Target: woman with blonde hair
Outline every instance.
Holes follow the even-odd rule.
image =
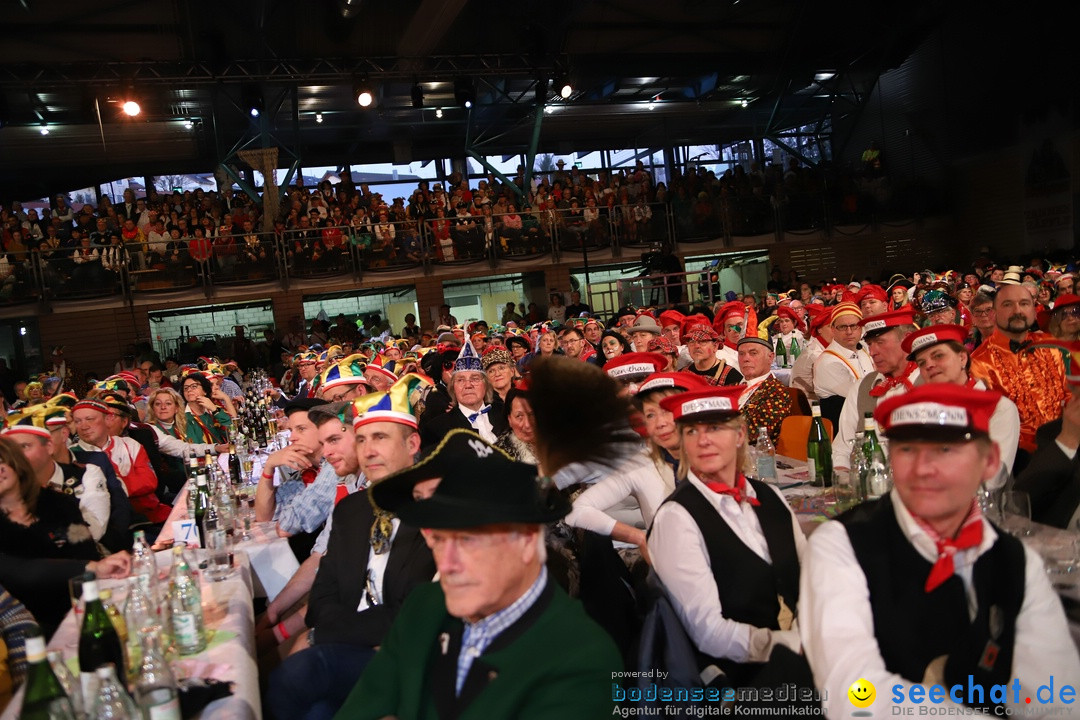
[[[748,436],[738,399],[746,386],[719,386],[663,398],[660,406],[672,413],[680,431],[686,478],[655,515],[647,542],[653,565],[688,635],[704,657],[701,670],[714,666],[724,672],[735,686],[750,684],[766,663],[780,659],[772,653],[782,645],[790,658],[802,650],[794,616],[797,609],[801,557],[806,542],[795,515],[776,487],[746,477]]]

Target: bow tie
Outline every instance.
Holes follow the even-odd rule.
[[[914,387],[908,378],[918,365],[912,361],[907,365],[899,376],[895,377],[889,377],[869,390],[869,396],[876,398],[880,398],[893,388],[899,385],[903,385],[906,390],[910,390]]]
[[[972,509],[956,537],[952,539],[943,539],[938,537],[926,528],[936,543],[938,556],[925,583],[925,591],[930,593],[955,573],[954,556],[957,551],[976,547],[981,544],[983,536],[982,516],[977,505],[973,503]]]
[[[730,495],[737,503],[741,504],[744,500],[752,506],[759,506],[760,502],[755,498],[746,496],[745,492],[746,488],[746,480],[744,475],[739,474],[734,487],[721,482],[709,481],[704,482],[705,486],[715,493],[725,495]]]
[[[1033,341],[1027,340],[1021,342],[1013,340],[1009,340],[1009,350],[1015,354],[1019,353],[1023,350],[1031,346]]]
[[[469,415],[468,418],[469,423],[472,424],[482,415],[488,414],[490,410],[490,406],[485,406],[478,411]]]

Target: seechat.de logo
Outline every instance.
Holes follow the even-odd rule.
[[[874,715],[871,711],[867,710],[874,702],[876,698],[876,691],[874,685],[866,679],[860,678],[849,687],[848,693],[848,697],[853,706],[861,709],[852,713],[854,716],[867,717]]]

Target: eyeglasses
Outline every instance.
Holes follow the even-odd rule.
[[[858,331],[861,329],[858,323],[846,325],[833,326],[835,331],[842,332],[853,332]]]
[[[1072,305],[1063,309],[1062,312],[1064,316],[1073,318],[1075,319],[1080,318],[1080,305]]]
[[[971,310],[975,316],[988,316],[993,314],[994,310],[992,306],[981,309],[977,309]]]

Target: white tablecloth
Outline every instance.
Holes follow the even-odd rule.
[[[233,695],[214,702],[206,707],[200,717],[215,720],[262,720],[261,703],[255,652],[251,573],[244,554],[237,554],[236,568],[227,579],[217,582],[201,581],[204,620],[208,630],[218,634],[216,642],[212,635],[207,649],[198,654],[180,657],[176,665],[178,677],[184,674],[181,669],[199,664],[211,664],[220,671],[214,678],[233,683]],[[48,649],[61,651],[67,661],[77,656],[78,630],[73,612],[69,612],[48,645]],[[22,689],[7,707],[0,720],[16,720],[22,702]],[[101,585],[113,588],[119,603],[122,592],[126,592],[126,581],[103,580]],[[172,556],[167,551],[157,553],[158,567],[167,571]]]
[[[299,564],[286,538],[277,535],[275,522],[252,523],[252,541],[237,542],[233,549],[244,551],[249,558],[253,576],[255,596],[273,600],[292,576],[299,569]],[[175,501],[173,509],[156,542],[160,544],[168,545],[172,543],[173,533],[172,522],[187,518],[187,502],[188,484],[185,484]]]

